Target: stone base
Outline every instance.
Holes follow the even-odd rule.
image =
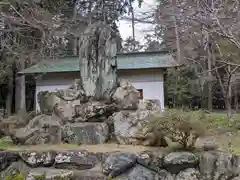
[[[191,152],[172,152],[168,153],[165,151],[161,152],[161,150],[151,150],[138,153],[130,152],[126,150],[118,151],[110,151],[113,149],[109,149],[109,152],[101,152],[95,149],[95,152],[91,152],[83,150],[77,150],[42,152],[38,151],[18,152],[8,152],[0,153],[0,159],[2,159],[2,166],[0,170],[0,179],[4,179],[16,173],[20,173],[29,180],[36,180],[36,176],[41,177],[45,176],[46,180],[60,179],[69,180],[105,180],[114,178],[124,180],[143,180],[161,180],[211,180],[215,179],[228,180],[236,180],[240,179],[240,156],[233,155],[228,153],[216,151],[198,152],[195,154]]]

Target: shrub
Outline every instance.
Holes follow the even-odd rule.
[[[200,111],[194,112],[189,111],[189,112],[181,110],[167,110],[162,114],[154,114],[149,117],[148,122],[146,126],[153,131],[159,131],[174,142],[177,142],[181,147],[185,149],[189,149],[193,148],[197,139],[205,134],[205,129],[203,121],[204,117],[204,113]]]

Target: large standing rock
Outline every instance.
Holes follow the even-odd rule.
[[[55,162],[54,166],[55,168],[66,169],[70,169],[83,170],[90,169],[96,166],[99,162],[99,161],[96,155],[93,153],[82,150],[83,151],[70,151],[58,152],[55,158]]]
[[[112,91],[116,88],[117,82],[117,58],[116,56],[117,52],[116,35],[112,28],[107,24],[103,21],[97,21],[89,25],[88,25],[84,32],[84,35],[81,36],[80,43],[79,53],[80,65],[80,71],[84,93],[86,97],[90,97],[94,99],[101,100],[99,99],[109,100],[111,96]]]
[[[55,160],[56,152],[52,151],[46,152],[28,151],[24,151],[26,152],[20,152],[19,154],[22,160],[28,164],[29,166],[34,167],[45,166],[49,166],[53,165]]]
[[[107,157],[107,158],[103,164],[103,173],[111,177],[115,177],[119,175],[134,166],[136,162],[136,158],[137,159],[135,154],[128,153],[122,152],[116,152],[111,154]]]
[[[139,141],[139,130],[141,130],[148,122],[148,117],[152,114],[158,112],[160,109],[160,107],[156,105],[151,101],[144,100],[145,102],[140,103],[140,108],[136,111],[121,111],[114,114],[112,118],[114,123],[114,127],[115,135],[120,144],[130,144],[151,145],[157,145],[154,141],[157,140],[161,140],[162,138],[158,136],[157,138],[151,137],[150,137],[152,142],[148,142],[148,141],[147,137],[143,142]],[[148,101],[151,105],[146,105]],[[158,145],[161,146],[159,143]]]
[[[74,144],[101,144],[105,143],[108,139],[108,135],[109,130],[108,129],[108,125],[105,123],[73,123],[75,124],[71,124],[65,125],[64,130],[64,141]]]
[[[125,80],[121,80],[120,83],[120,88],[119,86],[113,96],[113,100],[116,101],[119,106],[120,109],[125,110],[136,110],[138,108],[139,98],[139,92],[133,86],[129,81]]]
[[[71,180],[71,179],[73,176],[73,171],[61,169],[44,168],[35,168],[37,169],[32,169],[29,173],[26,179],[27,180],[39,180],[35,177],[44,177],[44,180],[53,180],[58,179]]]
[[[198,162],[198,157],[193,154],[194,153],[186,152],[172,152],[164,157],[164,166],[168,171],[173,173],[177,173],[187,168],[194,168]]]
[[[31,120],[26,127],[18,129],[12,137],[13,141],[17,144],[35,145],[38,144],[57,144],[61,143],[62,136],[62,132],[60,120],[55,117],[46,115],[40,115]]]
[[[57,97],[55,92],[42,91],[40,92],[39,92],[37,96],[38,100],[38,102],[40,109],[41,113],[49,115],[51,115],[53,111],[54,106],[62,100],[58,97]]]

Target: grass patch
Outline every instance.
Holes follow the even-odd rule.
[[[1,138],[0,141],[0,149],[6,149],[13,146],[15,145],[13,144],[11,138],[8,136]]]
[[[232,131],[240,130],[240,114],[236,113],[234,113],[231,122],[227,117],[227,113],[223,111],[219,112],[215,112],[207,113],[203,111],[199,110],[200,111],[193,111],[191,112],[193,116],[193,117],[197,115],[199,116],[200,115],[204,117],[202,118],[205,125],[208,130],[213,130],[226,129]]]

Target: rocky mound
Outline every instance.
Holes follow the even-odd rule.
[[[102,101],[94,99],[83,100],[79,86],[79,80],[75,80],[73,84],[67,89],[54,92],[40,92],[38,95],[38,99],[41,111],[41,115],[34,117],[24,128],[19,128],[11,134],[11,136],[15,144],[25,145],[48,144],[70,143],[73,144],[102,144],[115,139],[121,144],[158,145],[166,145],[165,139],[157,137],[162,141],[149,140],[151,137],[139,140],[138,136],[139,132],[138,131],[147,120],[150,114],[160,111],[160,108],[157,102],[150,100],[139,100],[139,95],[137,90],[133,87],[131,83],[125,80],[120,81],[119,86],[113,94],[112,93],[111,101]]]

